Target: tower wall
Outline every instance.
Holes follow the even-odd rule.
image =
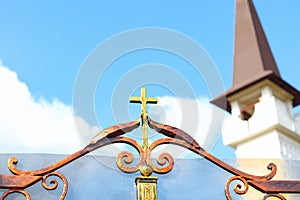
[[[236,154],[237,158],[277,158],[300,159],[300,146],[299,119],[294,116],[292,108],[292,97],[289,95],[282,89],[267,81],[266,81],[238,93],[229,100],[232,108],[232,115],[228,116],[224,124],[222,133],[224,144],[231,146],[236,149]],[[243,118],[243,112],[248,112],[247,119]]]

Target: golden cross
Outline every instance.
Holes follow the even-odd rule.
[[[158,101],[158,99],[156,98],[147,97],[146,92],[146,88],[141,88],[141,96],[139,97],[134,97],[136,96],[130,97],[130,103],[138,103],[142,104],[141,107],[141,114],[142,124],[143,142],[143,148],[146,150],[148,147],[148,138],[147,121],[147,103],[154,104],[156,104]]]

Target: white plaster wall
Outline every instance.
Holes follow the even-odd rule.
[[[250,140],[245,141],[245,142],[238,145],[236,149],[236,157],[239,158],[274,158],[281,159],[281,154],[280,143],[277,131],[274,130],[270,132],[269,133],[260,135]]]
[[[295,131],[299,136],[300,134],[300,113],[298,113],[295,118]]]
[[[294,131],[294,116],[292,110],[290,109],[290,105],[292,105],[292,102],[288,101],[289,102],[282,102],[281,100],[277,99],[275,99],[276,106],[278,119],[279,124],[285,127],[290,130]]]
[[[239,109],[237,101],[231,103],[235,112],[232,112],[232,115],[227,117],[224,123],[222,131],[224,145],[228,145],[236,148],[236,154],[237,158],[257,158],[300,159],[300,144],[296,141],[286,136],[275,128],[279,126],[283,127],[300,136],[300,115],[294,116],[292,109],[292,102],[288,101],[284,102],[272,95],[269,90],[266,90],[264,95],[260,102],[255,104],[255,110],[253,116],[248,121],[239,119]]]
[[[249,136],[249,131],[248,122],[246,121],[241,120],[239,117],[235,116],[228,116],[225,120],[223,126],[222,133],[224,146],[225,145],[235,146],[232,144]]]
[[[300,144],[292,139],[284,135],[280,134],[279,137],[282,158],[287,159],[292,159],[296,160],[300,159]]]
[[[276,107],[276,102],[274,97],[271,97],[255,104],[255,110],[253,115],[248,121],[244,120],[241,120],[237,113],[234,115],[228,116],[224,122],[222,131],[223,137],[223,141],[224,145],[228,145],[233,146],[241,140],[243,140],[264,130],[279,123],[279,119]]]
[[[255,104],[255,110],[253,116],[248,120],[249,122],[249,132],[254,133],[259,132],[272,126],[278,123],[279,121],[278,119],[278,115],[276,107],[276,102],[274,97],[272,96],[273,97],[263,99],[262,101]]]

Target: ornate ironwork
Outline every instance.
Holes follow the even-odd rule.
[[[155,165],[151,159],[151,152],[157,147],[164,144],[171,144],[183,147],[199,155],[214,164],[234,175],[228,179],[225,185],[225,195],[228,200],[232,199],[230,192],[230,185],[235,181],[240,182],[234,185],[233,191],[239,195],[243,195],[247,193],[250,186],[266,195],[262,198],[265,200],[271,197],[275,197],[284,200],[285,198],[281,193],[300,193],[300,180],[272,180],[277,171],[277,166],[271,162],[267,167],[270,172],[263,176],[257,176],[243,172],[231,166],[215,157],[207,152],[187,133],[175,127],[158,123],[151,119],[147,113],[146,108],[146,103],[156,103],[155,98],[147,98],[145,90],[143,88],[141,97],[130,98],[132,102],[140,102],[142,105],[142,113],[140,118],[134,121],[109,127],[97,134],[86,147],[49,166],[36,170],[25,171],[17,168],[18,159],[13,157],[8,160],[8,168],[12,173],[12,175],[0,174],[0,188],[9,189],[2,194],[0,199],[3,200],[12,193],[18,193],[22,195],[28,200],[30,200],[30,195],[25,189],[34,184],[41,181],[43,187],[48,190],[55,190],[58,186],[57,180],[51,179],[48,184],[46,180],[52,176],[58,177],[63,182],[63,190],[60,199],[63,200],[67,194],[68,186],[67,179],[60,173],[57,170],[85,155],[104,146],[116,143],[125,143],[135,148],[139,154],[138,162],[135,166],[131,166],[134,160],[133,154],[128,151],[124,151],[119,154],[116,162],[118,167],[123,171],[127,173],[132,173],[140,171],[143,176],[148,176],[153,172],[160,174],[168,173],[174,168],[174,160],[169,153],[163,153],[159,155]],[[127,133],[132,131],[140,126],[142,120],[143,142],[142,146],[135,140],[126,136]],[[155,131],[166,136],[157,140],[148,145],[148,137],[146,133],[148,126]]]

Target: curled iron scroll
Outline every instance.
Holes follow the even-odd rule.
[[[26,199],[27,200],[31,200],[30,194],[26,191],[22,189],[11,189],[3,193],[1,197],[0,196],[0,200],[3,200],[11,194],[16,193],[22,194]]]
[[[279,199],[280,200],[287,200],[283,195],[277,194],[268,194],[264,196],[262,200],[266,200],[270,198],[271,197],[275,197]]]
[[[59,178],[63,183],[63,190],[61,195],[59,199],[59,200],[63,200],[65,197],[67,193],[68,189],[68,182],[66,178],[61,173],[57,172],[53,172],[43,176],[42,183],[42,185],[45,189],[50,190],[55,190],[58,186],[58,184],[57,180],[53,179],[52,179],[48,182],[51,184],[47,184],[47,179],[51,176],[55,176]]]

